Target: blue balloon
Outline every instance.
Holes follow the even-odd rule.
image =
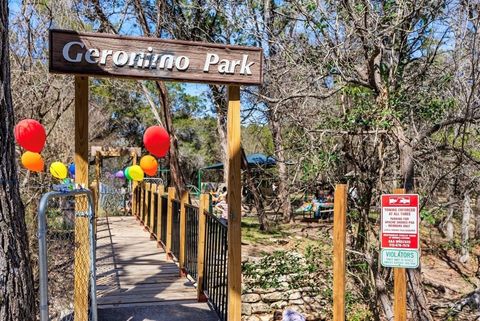
[[[68,171],[71,177],[74,177],[75,173],[75,165],[74,163],[70,163],[68,166]]]

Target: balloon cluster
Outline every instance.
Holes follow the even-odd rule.
[[[14,129],[14,135],[17,143],[26,150],[21,157],[21,164],[27,169],[34,172],[42,172],[45,166],[43,158],[40,154],[44,147],[46,142],[46,133],[45,129],[38,121],[31,119],[24,119],[17,124]],[[72,162],[68,168],[61,162],[53,162],[49,169],[52,176],[61,180],[66,179],[69,173],[72,178],[75,173],[75,166]]]
[[[39,172],[44,171],[44,161],[40,153],[43,149],[46,141],[46,132],[43,126],[38,121],[31,119],[26,119],[21,121],[15,126],[14,133],[15,138],[18,144],[27,151],[22,155],[21,160],[22,165],[30,171]]]
[[[167,131],[163,127],[157,126],[152,126],[147,129],[144,134],[143,140],[145,147],[152,155],[145,155],[140,160],[140,165],[133,165],[126,168],[122,171],[118,171],[115,173],[115,177],[121,179],[133,180],[138,182],[143,181],[145,174],[149,176],[156,176],[158,169],[158,163],[156,157],[160,158],[165,157],[169,150],[170,146],[170,138]]]
[[[156,176],[158,169],[158,163],[155,157],[160,158],[165,157],[169,150],[170,146],[170,138],[167,131],[163,127],[157,126],[151,126],[144,133],[143,140],[145,147],[152,155],[146,155],[141,158],[140,165],[133,165],[126,168],[125,170],[116,172],[115,177],[139,182],[143,181],[145,174],[149,176]],[[31,119],[26,119],[19,122],[15,127],[14,133],[17,143],[26,150],[21,159],[22,165],[28,170],[36,172],[42,172],[45,166],[44,161],[40,153],[44,148],[46,140],[46,132],[44,128],[38,121]],[[75,174],[75,166],[72,162],[68,167],[60,162],[54,162],[50,165],[49,170],[53,177],[62,180],[66,179],[69,174],[73,178]]]

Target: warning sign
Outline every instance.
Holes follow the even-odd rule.
[[[383,266],[394,267],[402,267],[409,268],[418,266],[419,256],[419,212],[418,207],[419,203],[417,194],[388,194],[382,195],[381,236],[381,249],[382,247],[381,261]]]

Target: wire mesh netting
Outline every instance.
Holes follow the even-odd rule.
[[[92,229],[90,225],[92,221],[88,216],[88,198],[84,195],[50,198],[45,214],[46,228],[45,233],[47,277],[48,281],[48,319],[55,321],[73,321],[75,312],[79,317],[75,320],[94,320],[90,303],[89,289],[91,288],[91,245],[92,247],[90,233]],[[41,225],[39,225],[39,237],[42,233]]]

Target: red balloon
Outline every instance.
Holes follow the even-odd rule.
[[[169,150],[170,144],[170,139],[167,131],[163,127],[159,126],[151,126],[145,131],[143,139],[144,144],[146,149],[152,154],[160,158],[165,156]]]
[[[14,133],[15,138],[18,144],[26,150],[31,152],[40,153],[43,149],[45,144],[46,138],[46,132],[44,128],[38,121],[31,119],[24,119],[15,126]]]

